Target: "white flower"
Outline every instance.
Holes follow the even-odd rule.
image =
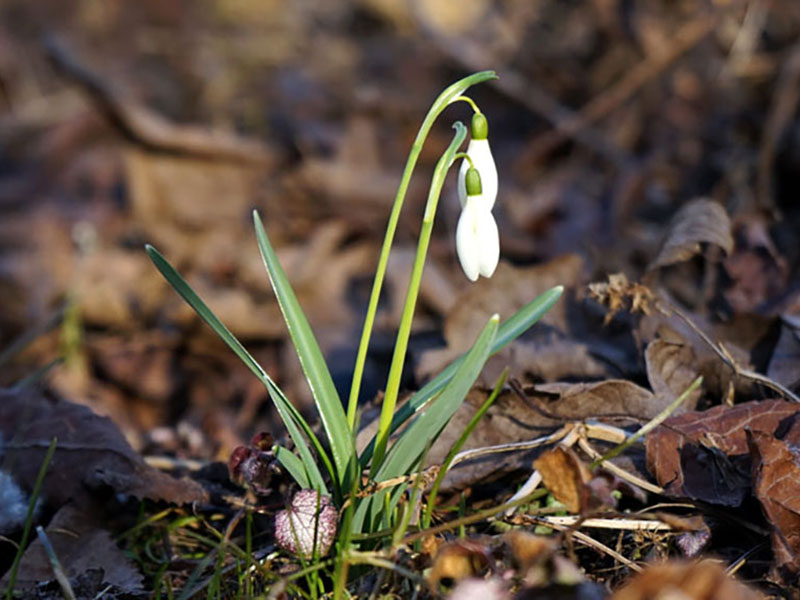
[[[488,139],[476,139],[472,138],[468,144],[467,153],[480,175],[483,192],[483,202],[487,204],[487,208],[491,210],[495,203],[498,191],[498,176],[496,167],[489,144]],[[458,178],[458,191],[459,199],[463,208],[466,203],[467,194],[465,181],[466,173],[470,166],[468,161],[464,159],[460,167]]]
[[[456,244],[459,261],[467,277],[472,281],[476,281],[479,275],[486,277],[491,277],[497,266],[499,259],[499,237],[497,225],[485,199],[482,194],[468,195],[458,222],[456,234]]]

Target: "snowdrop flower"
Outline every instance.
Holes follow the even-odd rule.
[[[467,151],[472,163],[479,173],[483,191],[483,201],[490,211],[493,207],[498,193],[498,178],[497,171],[488,140],[488,121],[482,113],[474,113],[471,124],[471,136]],[[465,206],[467,197],[466,182],[466,174],[471,165],[465,158],[461,165],[458,178],[458,194],[463,209]]]
[[[464,179],[465,198],[456,233],[456,244],[459,261],[467,277],[472,281],[476,281],[479,275],[491,277],[497,266],[499,258],[499,238],[497,226],[490,209],[494,201],[481,192],[481,176],[476,168],[467,168]]]

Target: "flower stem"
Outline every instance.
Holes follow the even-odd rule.
[[[376,473],[384,458],[389,436],[391,423],[399,391],[401,377],[411,330],[411,326],[425,261],[433,227],[435,212],[447,172],[454,162],[456,153],[466,138],[467,129],[460,121],[454,124],[456,133],[451,143],[439,160],[434,171],[430,187],[417,249],[404,305],[378,424],[375,448],[372,460],[371,473]]]
[[[443,91],[432,105],[421,126],[410,151],[404,171],[393,204],[379,258],[356,359],[348,404],[347,417],[351,431],[355,426],[356,412],[367,352],[374,324],[378,303],[390,252],[402,207],[412,174],[425,141],[433,124],[443,110],[450,104],[459,100],[470,101],[462,93],[473,85],[496,78],[494,71],[481,71],[456,82]]]

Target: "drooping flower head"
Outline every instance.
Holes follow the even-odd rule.
[[[467,277],[472,281],[476,281],[479,276],[491,277],[497,266],[499,259],[499,236],[497,226],[491,211],[495,203],[498,187],[498,177],[488,140],[488,122],[482,113],[476,112],[473,116],[471,126],[471,137],[467,151],[468,159],[464,159],[460,168],[458,180],[458,194],[462,209],[456,232],[456,244],[459,261]]]
[[[467,277],[472,281],[476,281],[479,275],[490,278],[497,266],[499,259],[499,236],[497,226],[491,211],[488,201],[482,191],[482,181],[477,169],[471,166],[465,173],[464,182],[466,197],[458,223],[456,234],[456,244],[459,261]]]

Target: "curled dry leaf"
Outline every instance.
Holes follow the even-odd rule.
[[[535,402],[539,396],[544,401],[540,405],[549,413],[563,419],[601,418],[606,417],[627,421],[632,423],[651,419],[660,413],[674,398],[659,398],[648,390],[628,380],[609,379],[605,381],[590,383],[566,383],[562,382],[536,385],[525,391]]]
[[[591,472],[572,449],[561,446],[556,446],[540,455],[533,463],[533,467],[541,474],[544,487],[552,494],[554,498],[563,504],[570,513],[580,514],[589,508],[590,498],[590,492],[587,485],[591,478]]]
[[[659,565],[652,565],[634,577],[612,595],[610,600],[648,600],[658,598],[680,598],[686,600],[758,600],[763,597],[755,590],[727,575],[722,567],[718,563],[710,561],[691,562],[691,563],[677,561]]]
[[[540,473],[545,488],[573,514],[584,514],[604,506],[613,507],[617,504],[611,492],[621,487],[622,481],[605,473],[592,474],[589,469],[572,448],[561,446],[556,446],[540,455],[533,463],[534,468]]]
[[[647,346],[645,350],[645,360],[649,382],[656,397],[667,400],[677,398],[697,377],[695,353],[688,344],[677,341],[668,341],[664,339],[654,339]],[[691,395],[683,406],[684,409],[693,409],[703,392],[702,388],[698,388]]]
[[[790,388],[800,389],[800,316],[784,315],[781,319],[781,328],[778,341],[773,350],[767,370],[768,377]]]
[[[648,266],[649,271],[687,260],[701,251],[701,243],[713,244],[721,248],[729,255],[733,249],[733,240],[730,220],[724,208],[717,202],[700,197],[688,203],[677,212],[670,223],[658,254]]]
[[[738,506],[750,492],[750,461],[745,428],[772,435],[782,420],[800,412],[800,405],[783,401],[771,400],[750,402],[730,407],[723,404],[702,412],[692,412],[670,418],[646,437],[647,467],[668,494],[730,506]]]
[[[774,435],[768,432],[756,430],[747,430],[752,459],[753,481],[753,489],[772,528],[771,542],[776,564],[782,574],[791,575],[793,580],[800,569],[800,458],[797,453],[800,446],[800,419],[797,412],[780,424]]]

